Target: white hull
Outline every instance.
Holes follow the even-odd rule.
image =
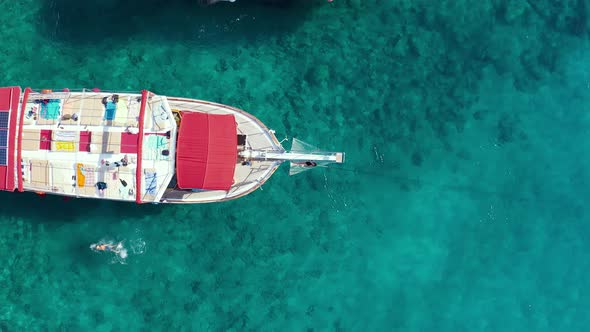
[[[204,203],[225,201],[241,197],[255,190],[268,180],[284,160],[311,159],[343,162],[343,155],[287,154],[271,130],[250,114],[230,106],[194,99],[161,96],[145,91],[138,93],[90,91],[55,91],[26,89],[23,94],[18,87],[4,88],[4,97],[0,94],[0,103],[10,98],[7,126],[6,160],[0,158],[0,169],[7,174],[0,184],[0,189],[37,192],[81,198],[102,199],[143,203]],[[183,115],[188,119],[193,115],[201,117],[235,119],[235,133],[224,134],[229,138],[234,137],[235,165],[230,154],[229,178],[224,189],[210,189],[216,186],[181,188],[177,178],[181,176],[177,155]],[[213,165],[206,165],[202,173],[210,171]],[[184,149],[199,148],[184,144]],[[216,146],[208,146],[214,155]]]

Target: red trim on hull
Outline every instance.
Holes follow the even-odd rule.
[[[145,108],[147,103],[147,99],[149,92],[146,90],[142,90],[142,96],[139,114],[138,126],[139,128],[137,150],[137,158],[136,181],[136,203],[141,204],[142,202],[142,190],[141,186],[142,174],[142,159],[144,131],[144,126]]]
[[[14,191],[15,187],[15,172],[21,173],[20,166],[17,168],[15,165],[15,144],[16,136],[14,132],[16,126],[19,107],[19,100],[21,91],[21,87],[12,87],[11,91],[10,110],[11,110],[9,122],[9,127],[10,135],[8,141],[8,151],[9,151],[7,164],[8,168],[7,173],[6,190],[10,191]]]
[[[17,140],[17,159],[18,165],[17,163],[18,185],[18,191],[23,193],[23,179],[22,172],[20,168],[22,164],[22,136],[24,121],[24,116],[26,109],[26,104],[31,88],[26,88],[24,92],[23,100],[19,116],[19,124]]]

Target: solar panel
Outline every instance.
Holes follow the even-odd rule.
[[[0,112],[0,128],[8,128],[9,112]]]
[[[0,129],[0,147],[6,147],[8,146],[7,141],[7,130],[4,130]]]
[[[0,148],[0,165],[5,166],[7,165],[7,149],[5,148]]]

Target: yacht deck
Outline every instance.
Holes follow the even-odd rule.
[[[225,201],[243,196],[259,188],[274,172],[280,166],[280,162],[268,160],[247,160],[237,157],[234,174],[234,183],[228,191],[220,190],[179,190],[175,188],[169,188],[161,199],[167,202],[181,203],[210,202]],[[257,150],[284,151],[271,130],[256,118],[248,113],[234,107],[200,100],[172,97],[166,97],[169,105],[173,111],[180,110],[214,114],[233,114],[237,125],[237,135],[242,137],[242,140],[238,139],[238,154],[244,150]]]
[[[142,94],[110,93],[82,91],[78,92],[29,93],[24,110],[22,132],[21,165],[22,183],[23,189],[80,197],[90,197],[129,201],[137,201],[138,183],[141,191],[139,197],[142,202],[158,202],[174,173],[174,140],[177,127],[164,97],[152,95],[146,100],[144,119],[140,118]],[[106,189],[100,191],[96,185],[100,182],[106,183]],[[139,135],[143,133],[143,142],[139,142]],[[139,166],[140,182],[136,182]],[[144,128],[139,128],[141,120]]]
[[[282,162],[281,158],[249,157],[251,151],[257,151],[261,157],[268,152],[278,156],[285,151],[272,132],[255,117],[237,108],[201,100],[160,96],[144,90],[140,93],[120,92],[102,92],[97,89],[76,91],[65,89],[61,91],[22,89],[16,86],[0,89],[0,190],[13,191],[30,191],[70,196],[138,202],[191,203],[217,202],[241,197],[257,189],[269,178]]]

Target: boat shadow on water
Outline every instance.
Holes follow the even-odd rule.
[[[93,44],[105,42],[124,42],[131,38],[155,40],[196,42],[204,44],[211,43],[229,43],[239,40],[267,37],[291,31],[304,22],[314,8],[322,5],[326,1],[308,0],[239,0],[232,3],[223,1],[214,5],[206,6],[199,0],[135,0],[121,1],[117,0],[91,1],[67,0],[44,0],[39,14],[38,27],[40,34],[54,40],[75,44]]]
[[[97,215],[107,219],[123,219],[148,216],[161,214],[163,206],[151,204],[145,204],[139,205],[132,202],[122,202],[98,200],[52,195],[39,195],[34,193],[26,192],[21,193],[15,192],[0,192],[0,199],[3,203],[0,213],[0,219],[16,217],[35,222],[54,223],[61,223],[78,222],[83,219],[88,218],[96,218]]]

